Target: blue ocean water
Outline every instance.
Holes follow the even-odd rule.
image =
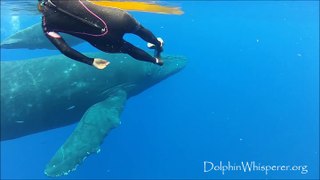
[[[216,1],[178,1],[167,3],[181,6],[186,14],[179,16],[139,13],[132,13],[143,25],[165,40],[165,53],[183,55],[188,58],[188,65],[184,70],[134,97],[128,100],[122,116],[122,125],[110,133],[102,146],[100,154],[90,156],[76,171],[62,178],[71,179],[77,178],[114,179],[170,178],[189,179],[193,178],[225,179],[229,178],[260,179],[319,179],[319,1],[292,2],[288,1],[238,2]],[[76,125],[52,130],[12,140],[1,142],[1,179],[47,179],[43,172],[46,164],[72,131]],[[1,5],[1,41],[13,33],[40,21],[40,14],[11,12],[6,7]],[[11,50],[1,49],[1,60],[14,60],[58,54],[58,51],[17,49]],[[296,170],[255,170],[250,172],[228,169],[221,171],[218,166],[220,161],[224,166],[255,162],[260,167],[285,166],[296,167]],[[86,44],[76,46],[77,50],[96,51]],[[135,44],[144,47],[144,42],[135,37],[127,36]],[[208,171],[211,163],[204,170],[204,160],[216,165],[215,170]]]

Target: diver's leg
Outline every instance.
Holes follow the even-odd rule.
[[[142,38],[142,39],[155,45],[160,47],[161,45],[161,43],[160,43],[152,32],[145,28],[141,25],[140,24],[136,31],[133,32],[133,34],[135,34]]]
[[[152,32],[145,28],[141,25],[139,25],[136,31],[133,32],[133,34],[135,34],[142,38],[144,40],[155,45],[155,57],[160,58],[160,54],[163,50],[162,46],[163,41],[159,41]]]
[[[150,62],[161,66],[162,64],[163,66],[163,61],[158,58],[153,57],[143,50],[139,48],[136,47],[128,42],[124,41],[123,42],[121,49],[120,47],[120,52],[123,53],[125,53],[129,55],[138,60],[143,61]]]

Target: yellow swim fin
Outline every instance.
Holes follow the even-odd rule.
[[[95,0],[87,0],[90,2],[96,5],[108,7],[113,7],[118,8],[129,11],[152,12],[151,13],[171,14],[178,15],[184,14],[183,13],[183,11],[178,7],[169,7],[156,4],[150,2],[134,1],[115,1]]]

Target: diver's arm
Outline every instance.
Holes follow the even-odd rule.
[[[50,32],[45,32],[45,34],[48,38],[54,45],[57,49],[58,49],[66,56],[77,61],[85,63],[89,65],[93,65],[94,59],[95,58],[90,58],[84,55],[70,47],[58,33],[52,31]]]

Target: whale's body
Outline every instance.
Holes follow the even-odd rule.
[[[17,49],[21,48],[30,49],[47,49],[56,50],[56,48],[49,40],[44,34],[40,23],[38,23],[31,26],[21,30],[13,34],[1,42],[1,48],[8,49]],[[71,35],[62,33],[62,35],[66,41],[70,46],[73,46],[84,42],[84,40],[75,37]]]
[[[169,56],[164,58],[165,64],[161,67],[148,63],[137,61],[128,56],[122,55],[107,55],[103,53],[90,54],[91,57],[99,57],[110,60],[111,64],[104,70],[98,70],[85,64],[80,63],[69,59],[63,56],[54,56],[35,59],[16,61],[1,61],[1,140],[7,140],[42,131],[67,125],[75,122],[81,119],[78,125],[73,133],[48,164],[45,173],[49,176],[58,176],[66,174],[75,169],[78,164],[87,156],[92,153],[97,151],[104,138],[112,128],[117,127],[120,122],[120,115],[125,102],[128,98],[137,94],[156,83],[177,72],[185,66],[186,62],[184,58]]]

